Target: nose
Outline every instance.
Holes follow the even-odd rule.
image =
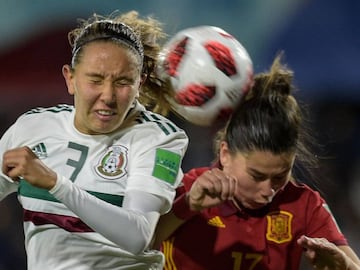
[[[115,100],[115,90],[112,84],[110,83],[106,83],[105,85],[104,83],[101,94],[101,99],[104,103],[108,104],[114,102]]]
[[[276,192],[274,188],[273,189],[272,184],[270,180],[267,180],[263,182],[262,192],[262,196],[267,199],[266,200],[270,202],[275,194]]]

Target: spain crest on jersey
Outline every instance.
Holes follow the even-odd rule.
[[[292,214],[286,211],[278,211],[270,213],[267,216],[267,231],[266,236],[267,240],[279,243],[289,242],[292,238],[291,229],[291,223],[293,216]]]
[[[97,173],[102,177],[109,179],[115,179],[121,177],[126,174],[127,156],[127,148],[123,146],[119,145],[113,145],[107,149],[106,153],[102,155],[100,161],[95,168]]]

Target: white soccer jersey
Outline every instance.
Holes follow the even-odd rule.
[[[100,202],[117,209],[121,208],[123,197],[127,191],[136,190],[156,195],[164,199],[167,203],[163,210],[163,214],[170,209],[175,193],[175,189],[183,177],[180,167],[188,142],[185,132],[167,119],[157,114],[145,110],[143,106],[137,104],[130,114],[135,119],[127,127],[113,134],[91,136],[79,133],[73,125],[75,112],[74,106],[63,105],[47,108],[37,108],[22,115],[6,132],[0,142],[0,159],[7,149],[23,146],[30,147],[39,159],[58,174],[58,180],[71,184],[66,195],[79,204],[94,200],[95,207],[87,215],[93,214],[101,220],[110,220],[115,217],[105,216],[106,212],[96,212],[96,204]],[[24,180],[19,183],[11,183],[7,177],[1,174],[0,181],[0,199],[17,190],[19,200],[24,210],[25,247],[28,255],[28,270],[57,270],[70,269],[74,270],[135,269],[162,269],[163,255],[156,250],[146,250],[140,254],[134,254],[121,248],[111,240],[96,232],[58,199],[62,196],[60,191],[58,197],[46,190],[33,187]],[[126,235],[132,228],[118,228],[118,235]],[[76,186],[87,195],[73,192],[71,188]]]

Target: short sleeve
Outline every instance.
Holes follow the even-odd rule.
[[[318,192],[312,192],[308,199],[308,209],[311,209],[309,218],[307,218],[308,222],[307,231],[307,235],[311,237],[322,237],[327,239],[337,245],[348,245],[347,241],[345,237],[342,233],[326,201],[322,198]]]
[[[175,190],[181,182],[183,175],[181,168],[182,160],[188,144],[188,138],[184,131],[172,125],[171,128],[166,129],[165,123],[162,127],[157,123],[152,122],[142,126],[142,130],[133,134],[129,146],[129,158],[127,190],[139,190],[151,193],[166,199],[168,203],[164,211],[168,211],[172,203],[175,196]]]

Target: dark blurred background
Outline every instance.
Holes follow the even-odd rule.
[[[20,114],[35,106],[50,106],[60,103],[72,103],[72,98],[68,96],[61,72],[62,65],[70,62],[70,50],[67,40],[67,32],[75,25],[78,18],[86,18],[93,13],[108,14],[115,10],[123,11],[136,10],[142,15],[152,15],[164,23],[164,29],[170,36],[183,28],[201,25],[214,25],[222,28],[236,37],[247,49],[253,61],[255,72],[261,72],[269,67],[275,55],[280,51],[284,51],[286,63],[295,71],[295,83],[300,90],[297,94],[309,107],[314,134],[323,146],[322,155],[327,157],[322,162],[323,167],[317,185],[323,192],[342,230],[359,256],[360,252],[360,238],[359,234],[360,222],[360,142],[359,137],[360,121],[360,73],[359,69],[360,57],[360,2],[356,0],[319,0],[315,1],[303,0],[254,0],[250,1],[240,0],[217,1],[213,0],[181,1],[158,0],[136,1],[92,0],[84,1],[64,0],[60,1],[32,0],[0,0],[0,89],[1,93],[0,108],[0,130],[1,134],[13,123]],[[24,270],[26,262],[23,245],[22,212],[14,194],[0,203],[0,270]],[[178,121],[188,131],[190,138],[190,146],[184,162],[184,169],[206,165],[212,160],[212,129],[194,126]]]

